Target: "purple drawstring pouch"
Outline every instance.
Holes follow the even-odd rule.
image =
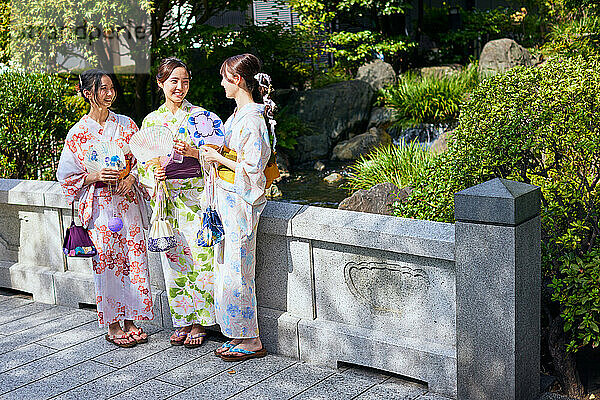
[[[92,257],[97,255],[97,251],[87,231],[83,226],[79,226],[75,224],[74,213],[74,204],[72,204],[72,222],[70,227],[66,231],[66,232],[63,244],[63,253],[70,257]]]

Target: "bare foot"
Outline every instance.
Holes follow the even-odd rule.
[[[240,353],[231,352],[235,347],[236,348],[255,352],[261,350],[263,347],[262,343],[259,337],[254,338],[242,339],[243,340],[237,339],[238,343],[234,346],[229,349],[225,349],[225,351],[219,353],[226,356],[236,356]]]
[[[147,342],[148,338],[148,336],[142,329],[137,327],[132,320],[125,320],[124,323],[124,331],[132,336],[134,340],[138,343],[143,343]]]
[[[215,352],[216,355],[220,355],[226,352],[230,349],[230,345],[232,349],[232,347],[234,347],[243,341],[241,340],[243,339],[233,339],[229,341],[228,340],[229,346],[224,345],[216,349]]]
[[[193,348],[198,347],[202,344],[206,336],[205,330],[203,326],[199,324],[193,324],[189,333],[186,338],[184,342],[184,346],[189,348]]]
[[[118,322],[109,325],[108,332],[109,336],[115,344],[120,345],[127,345],[136,342],[135,339],[127,335],[125,331],[123,330]]]
[[[176,329],[170,338],[171,344],[175,344],[179,345],[183,344],[185,339],[186,339],[187,335],[191,330],[192,329],[192,325],[188,325],[188,326],[176,328]]]

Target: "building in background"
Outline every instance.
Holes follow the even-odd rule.
[[[293,29],[299,22],[299,15],[288,7],[283,0],[254,0],[247,9],[242,11],[228,11],[216,16],[211,17],[207,22],[209,26],[222,27],[226,26],[235,27],[243,26],[249,24],[253,24],[257,26],[264,26],[273,23],[280,23]]]

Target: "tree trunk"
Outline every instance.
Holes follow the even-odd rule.
[[[553,319],[549,328],[548,342],[549,350],[553,360],[553,364],[564,392],[568,396],[579,399],[583,399],[585,395],[585,390],[581,382],[576,366],[576,361],[574,353],[567,352],[567,339],[563,330],[564,323],[560,316]]]
[[[147,89],[150,76],[149,74],[137,74],[135,81],[135,117],[136,121],[140,123],[143,119],[149,112],[147,100]]]

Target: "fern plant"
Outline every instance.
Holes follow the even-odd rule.
[[[359,158],[350,168],[350,174],[346,181],[346,189],[352,192],[361,189],[368,189],[377,184],[386,182],[390,182],[400,188],[407,186],[409,182],[417,176],[420,176],[423,172],[430,164],[435,155],[425,147],[416,141],[406,143],[403,141],[398,145],[389,145],[380,147],[375,149],[366,155]]]
[[[472,64],[463,71],[455,75],[446,76],[441,78],[430,76],[421,77],[413,73],[409,73],[402,75],[396,85],[382,91],[382,95],[385,106],[394,110],[394,118],[398,126],[405,127],[411,126],[421,123],[446,123],[458,118],[460,107],[468,92],[472,91],[479,83],[479,78],[476,65]]]

